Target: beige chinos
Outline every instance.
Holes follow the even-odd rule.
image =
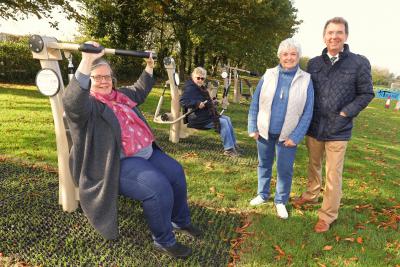
[[[320,141],[307,135],[306,140],[309,155],[308,176],[308,180],[307,191],[301,196],[309,201],[317,200],[322,187],[322,166],[324,158],[326,159],[325,174],[326,178],[323,196],[323,200],[321,208],[318,211],[319,218],[330,224],[337,219],[342,193],[342,176],[344,163],[344,159],[348,141]]]

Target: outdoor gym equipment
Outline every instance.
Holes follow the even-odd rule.
[[[239,78],[240,90],[240,95],[246,98],[247,99],[251,99],[253,96],[253,89],[252,85],[248,79],[243,78]],[[244,93],[243,86],[243,81],[244,81],[249,89],[249,93],[247,94]]]
[[[62,103],[62,97],[64,90],[64,85],[58,61],[62,59],[61,49],[69,62],[68,67],[70,78],[73,74],[73,69],[71,51],[81,51],[91,53],[99,53],[104,47],[95,47],[89,44],[59,43],[55,38],[44,36],[34,35],[30,37],[29,44],[34,59],[39,59],[42,69],[38,73],[36,79],[36,84],[40,92],[44,95],[49,97],[54,121],[58,159],[59,179],[59,203],[65,211],[72,212],[78,207],[79,196],[78,191],[73,182],[69,166],[69,151],[71,143],[68,143],[68,126],[64,121],[63,117],[64,111]],[[172,100],[171,101],[171,108],[172,120],[174,121],[178,118],[180,113],[179,94],[176,81],[175,64],[173,58],[165,58],[164,63],[170,82]],[[105,54],[109,54],[125,56],[129,56],[145,58],[149,57],[151,52],[143,51],[138,51],[104,48]],[[179,140],[180,121],[171,124],[170,136],[170,140],[176,144]],[[157,54],[152,53],[155,59]]]
[[[394,109],[397,111],[400,109],[400,90],[393,86],[393,83],[391,89],[381,88],[383,89],[377,88],[378,89],[375,95],[377,98],[386,99],[385,104],[385,108],[389,109],[391,104],[391,100],[395,101],[396,99],[397,101],[397,103]]]
[[[222,68],[222,71],[221,76],[224,80],[224,93],[225,97],[224,102],[228,103],[227,96],[231,85],[232,75],[233,73],[234,81],[234,93],[233,102],[235,103],[239,103],[240,101],[241,93],[239,87],[238,89],[239,77],[239,72],[244,73],[248,75],[257,77],[260,75],[256,72],[247,70],[238,68],[239,67],[232,67],[228,65],[227,65]]]

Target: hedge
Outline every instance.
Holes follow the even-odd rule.
[[[15,41],[0,41],[0,82],[28,84],[34,84],[37,73],[41,69],[39,60],[34,59],[28,45],[28,38],[27,36]],[[111,61],[110,62],[119,82],[128,83],[136,80],[144,68],[143,62],[144,61],[136,58],[112,56],[107,56],[106,58]],[[67,83],[67,73],[68,61],[63,56],[63,60],[59,62],[60,68],[63,75],[64,84]],[[73,63],[76,70],[81,58],[80,52],[72,52],[73,56]]]
[[[0,81],[2,82],[21,83],[26,84],[30,83],[34,83],[37,72],[40,70],[40,65],[39,61],[33,58],[30,50],[27,43],[22,41],[18,42],[2,41],[4,42],[0,42]]]

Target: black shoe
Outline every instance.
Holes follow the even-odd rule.
[[[237,153],[242,154],[244,153],[244,150],[240,147],[237,145],[235,145],[235,149]]]
[[[157,250],[175,258],[181,259],[185,259],[189,257],[190,256],[192,252],[191,248],[185,246],[178,242],[175,243],[175,244],[169,247],[162,246],[158,245],[155,245],[156,250]]]
[[[188,225],[184,227],[179,228],[175,228],[173,229],[177,231],[191,236],[195,238],[200,238],[202,235],[202,231],[196,227],[191,224]]]
[[[227,150],[225,150],[223,154],[226,156],[231,157],[239,157],[239,153],[233,148]]]

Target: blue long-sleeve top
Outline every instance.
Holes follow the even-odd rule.
[[[279,76],[276,90],[271,108],[271,115],[269,132],[275,134],[280,134],[281,132],[286,114],[290,86],[298,67],[285,71],[279,65]],[[311,79],[307,89],[307,97],[303,113],[299,120],[298,124],[288,138],[292,140],[296,144],[300,143],[307,131],[312,117],[314,98],[314,91]],[[251,103],[248,116],[248,133],[250,134],[258,131],[257,124],[257,117],[259,109],[259,101],[261,89],[264,81],[264,76],[258,83]]]

